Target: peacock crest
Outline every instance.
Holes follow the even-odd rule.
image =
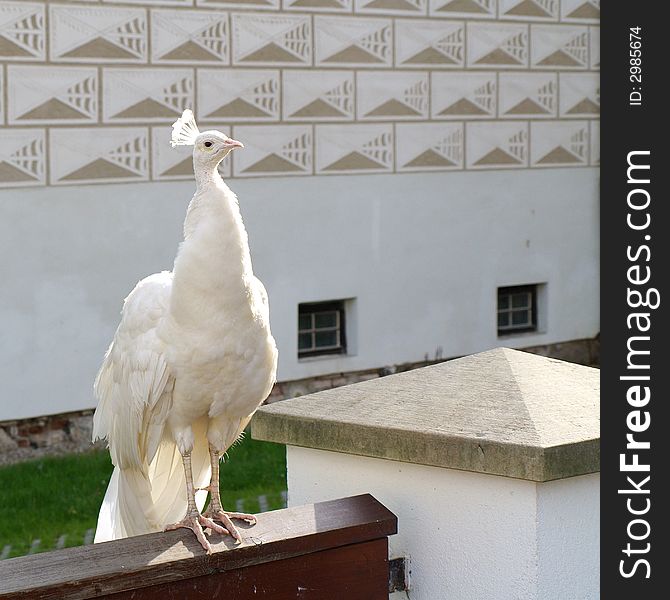
[[[170,143],[172,147],[180,145],[194,145],[196,139],[200,132],[195,121],[194,115],[191,109],[187,109],[183,111],[182,115],[172,126],[172,135]]]

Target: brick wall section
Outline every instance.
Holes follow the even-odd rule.
[[[16,421],[5,421],[0,424],[0,465],[48,455],[57,455],[88,450],[92,447],[91,441],[93,409],[77,412],[46,416]]]
[[[7,464],[44,456],[86,451],[92,448],[91,439],[93,409],[78,412],[46,416],[18,421],[6,421],[0,423],[0,465]],[[336,373],[304,379],[276,383],[266,402],[270,403],[333,388],[360,382],[441,362],[446,359],[427,360],[423,361],[353,372]],[[599,366],[599,336],[593,339],[577,340],[528,348],[524,350],[540,355],[592,366]],[[105,445],[99,442],[95,446],[101,448]]]

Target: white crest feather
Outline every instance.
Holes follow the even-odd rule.
[[[182,115],[172,126],[171,146],[174,147],[178,145],[194,145],[196,139],[200,132],[196,124],[193,112],[189,108],[183,111]]]

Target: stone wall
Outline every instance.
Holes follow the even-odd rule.
[[[0,465],[48,455],[56,455],[89,450],[92,446],[91,442],[93,410],[46,416],[30,419],[0,422]]]
[[[92,448],[91,439],[93,410],[82,411],[21,420],[0,422],[0,465],[7,464],[44,456],[86,451]],[[303,379],[276,383],[266,402],[270,403],[389,375],[441,362],[448,359],[427,357],[424,361],[345,373],[336,373]],[[592,339],[578,340],[524,349],[532,353],[586,365],[599,366],[599,337]],[[100,442],[95,446],[104,447]]]
[[[554,343],[542,346],[530,347],[524,348],[525,351],[540,355],[594,367],[599,367],[600,363],[600,340],[599,335],[592,339]]]

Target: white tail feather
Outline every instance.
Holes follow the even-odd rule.
[[[95,543],[160,531],[167,525],[178,521],[184,517],[187,507],[186,485],[181,456],[172,439],[164,438],[145,474],[141,469],[115,467],[100,509],[95,537]],[[196,442],[192,451],[192,467],[194,483],[197,488],[203,488],[210,483],[211,471],[206,433],[207,429],[207,417],[194,421],[193,428]],[[196,503],[199,510],[203,509],[207,495],[207,490],[196,491]]]
[[[195,120],[192,110],[187,109],[183,111],[182,115],[172,126],[171,146],[174,147],[178,145],[194,145],[195,140],[200,133]]]

